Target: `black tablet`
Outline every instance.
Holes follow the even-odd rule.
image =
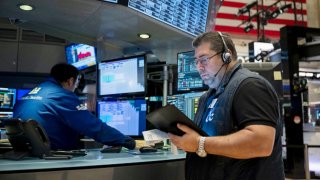
[[[165,132],[169,132],[176,135],[182,136],[185,133],[177,127],[177,123],[180,123],[186,125],[197,132],[202,136],[207,136],[207,134],[200,128],[190,119],[177,108],[173,105],[169,104],[156,110],[152,112],[147,115],[147,120],[152,124],[158,129]]]

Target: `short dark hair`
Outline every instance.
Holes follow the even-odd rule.
[[[206,42],[210,43],[211,47],[211,51],[212,50],[216,52],[223,52],[225,48],[224,47],[222,39],[219,34],[218,32],[205,32],[194,39],[192,43],[192,46],[195,48],[199,46],[203,43]],[[232,59],[237,59],[237,54],[234,43],[233,42],[229,35],[225,33],[222,33],[222,35],[228,48],[231,52],[232,56]]]
[[[72,77],[75,79],[77,79],[77,77],[79,74],[79,72],[77,68],[69,64],[64,63],[60,63],[53,66],[50,73],[51,77],[52,77],[57,81],[61,83],[66,81]]]

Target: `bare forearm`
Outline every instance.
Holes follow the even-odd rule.
[[[248,128],[244,129],[232,134],[225,136],[207,137],[205,144],[205,149],[209,154],[213,154],[225,156],[233,158],[244,159],[250,158],[259,157],[269,156],[272,151],[274,140],[274,136],[275,132],[274,128],[266,126],[253,125]]]

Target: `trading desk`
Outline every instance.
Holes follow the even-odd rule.
[[[67,160],[46,160],[37,158],[29,157],[19,161],[0,159],[0,180],[48,180],[52,179],[59,180],[69,180],[92,179],[97,180],[101,179],[108,180],[170,180],[184,180],[184,174],[185,152],[180,151],[178,155],[174,155],[169,151],[163,151],[154,153],[134,154],[138,151],[123,151],[119,153],[100,153],[100,151],[96,149],[88,151],[87,156],[77,157]]]

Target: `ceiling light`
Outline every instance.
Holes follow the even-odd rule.
[[[279,8],[278,8],[271,13],[269,19],[274,19],[278,17],[279,15],[283,13],[288,9],[292,7],[292,4],[287,4],[285,5],[284,5]]]
[[[24,4],[19,4],[18,7],[22,10],[26,11],[30,11],[34,10],[34,7],[30,5]]]
[[[253,29],[254,27],[252,23],[251,23],[247,25],[244,29],[245,32],[247,33]]]
[[[313,73],[309,72],[307,72],[306,75],[306,77],[313,77]]]
[[[149,34],[145,33],[140,33],[142,34],[138,34],[139,37],[143,39],[147,39],[151,37]]]
[[[277,9],[270,14],[270,18],[268,19],[274,19],[278,17],[282,12],[278,7]]]
[[[304,72],[299,72],[299,77],[305,77],[306,75],[306,73]]]
[[[250,3],[239,9],[237,15],[238,16],[247,12],[249,12],[249,10],[253,7],[257,5],[257,1],[254,1]]]
[[[282,11],[283,12],[290,8],[292,8],[292,4],[287,4],[280,7],[280,8]]]

